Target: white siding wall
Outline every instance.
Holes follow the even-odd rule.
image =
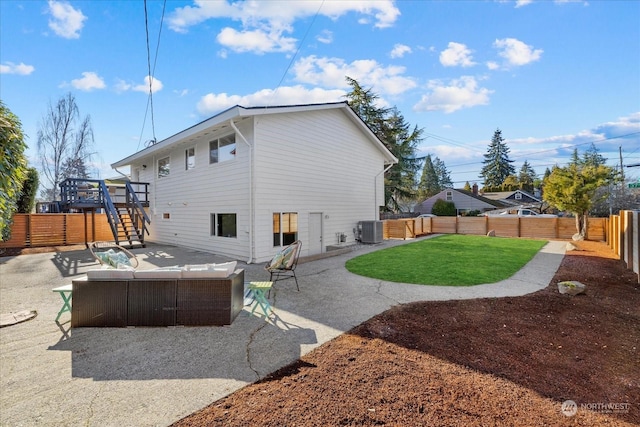
[[[303,243],[303,256],[308,253],[308,225],[309,213],[323,213],[323,247],[337,243],[336,232],[345,232],[348,242],[354,240],[353,229],[358,221],[377,219],[378,206],[383,204],[383,179],[384,159],[382,154],[343,112],[338,110],[323,110],[321,111],[258,116],[255,125],[256,146],[255,151],[256,214],[255,237],[256,245],[255,254],[258,261],[269,260],[278,249],[273,247],[272,213],[277,212],[298,212],[298,237]]]
[[[193,142],[183,142],[166,154],[160,154],[139,163],[148,165],[146,169],[140,169],[140,181],[151,183],[150,188],[150,214],[151,222],[148,240],[161,243],[166,243],[189,247],[246,260],[249,253],[249,151],[247,145],[240,138],[236,136],[236,158],[230,161],[209,165],[209,141],[218,137],[227,135],[234,130],[226,126],[225,131],[208,135]],[[210,235],[210,213],[237,213],[237,238],[227,238]],[[157,178],[157,161],[167,154],[172,158],[169,177]],[[185,170],[185,149],[195,146],[195,169]],[[238,128],[248,139],[252,132],[249,124]],[[170,214],[170,219],[162,219],[165,213]]]

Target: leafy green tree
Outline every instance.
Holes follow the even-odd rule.
[[[535,170],[531,166],[525,159],[518,176],[518,185],[520,189],[529,192],[533,192],[535,184],[536,176]]]
[[[21,193],[17,205],[17,212],[27,214],[33,211],[35,204],[35,200],[39,184],[39,176],[36,168],[30,167],[27,171],[26,178],[23,183]]]
[[[446,201],[442,199],[438,199],[434,204],[431,211],[434,215],[441,216],[457,216],[456,208],[454,202],[450,201]]]
[[[506,177],[501,186],[501,190],[504,191],[514,191],[518,189],[519,189],[519,187],[518,178],[514,175],[508,175],[510,176]]]
[[[463,188],[466,192],[467,191],[471,192],[472,190],[472,188],[469,182],[467,181],[464,186]]]
[[[613,168],[603,165],[594,166],[571,163],[564,167],[554,167],[549,176],[544,183],[544,200],[562,210],[573,212],[576,218],[576,225],[577,233],[574,239],[584,239],[588,225],[588,214],[593,204],[597,202],[596,195],[599,189],[617,181],[618,177],[617,173]],[[600,198],[607,197],[603,193]]]
[[[37,145],[41,163],[41,169],[49,185],[45,187],[44,196],[50,200],[57,200],[59,193],[59,185],[65,178],[77,177],[73,175],[79,172],[85,175],[78,178],[87,178],[85,162],[89,161],[94,153],[91,150],[94,140],[90,116],[86,116],[80,121],[79,116],[79,110],[73,95],[70,93],[59,99],[55,105],[50,104],[48,110],[39,127]]]
[[[0,207],[0,235],[3,241],[10,239],[12,219],[17,207],[17,203],[22,185],[27,173],[27,160],[24,153],[27,147],[20,120],[0,100]]]
[[[483,167],[479,176],[484,179],[484,187],[500,187],[506,178],[510,175],[515,174],[515,169],[509,157],[509,149],[504,140],[500,129],[497,129],[495,132],[486,154],[484,154]]]

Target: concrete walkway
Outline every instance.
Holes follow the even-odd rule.
[[[351,274],[344,267],[345,261],[354,256],[407,242],[387,241],[379,245],[361,246],[348,253],[299,264],[297,271],[301,291],[297,292],[293,281],[278,282],[271,298],[277,312],[269,322],[245,309],[232,325],[223,327],[117,328],[78,328],[70,331],[70,314],[64,312],[58,324],[54,320],[63,300],[50,289],[69,283],[97,265],[88,250],[28,255],[0,259],[0,313],[37,310],[36,319],[0,329],[0,425],[5,426],[166,426],[251,383],[392,306],[415,301],[461,299],[525,295],[546,287],[557,270],[564,255],[565,242],[550,242],[517,274],[504,282],[470,287],[442,287],[401,284],[370,279]],[[136,251],[141,268],[228,261],[222,257],[171,246],[151,244]],[[261,265],[243,265],[246,280],[265,280],[269,277]]]

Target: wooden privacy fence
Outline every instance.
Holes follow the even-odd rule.
[[[105,214],[62,213],[58,214],[14,214],[11,237],[7,242],[0,242],[0,248],[20,248],[54,246],[74,245],[94,241],[105,240],[109,241],[113,240],[113,235]]]
[[[619,215],[611,215],[608,226],[608,237],[607,242],[612,250],[625,262],[627,268],[635,272],[638,276],[638,280],[640,284],[640,211],[621,211]]]
[[[488,216],[484,217],[444,217],[414,218],[391,220],[384,220],[383,235],[384,239],[395,238],[414,238],[421,235],[433,233],[486,235],[490,231],[494,231],[496,236],[503,237],[515,237],[557,239],[571,239],[576,232],[575,218],[544,218],[510,217],[504,218]],[[590,218],[586,238],[595,241],[606,241],[608,228],[608,218]]]

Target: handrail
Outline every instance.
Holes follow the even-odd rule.
[[[116,224],[120,224],[121,222],[118,215],[112,200],[109,194],[108,189],[104,181],[99,180],[100,194],[100,198],[104,205],[107,216],[111,228],[114,236],[116,239],[116,243],[118,242],[117,235],[117,228]]]
[[[143,239],[144,234],[150,235],[146,225],[146,224],[151,222],[140,201],[137,195],[137,193],[133,188],[130,181],[125,182],[126,192],[126,204],[131,207],[132,221],[135,225],[136,230],[142,229],[140,238]],[[135,183],[138,184],[148,185],[146,183]],[[142,221],[140,221],[140,217],[142,217]]]

